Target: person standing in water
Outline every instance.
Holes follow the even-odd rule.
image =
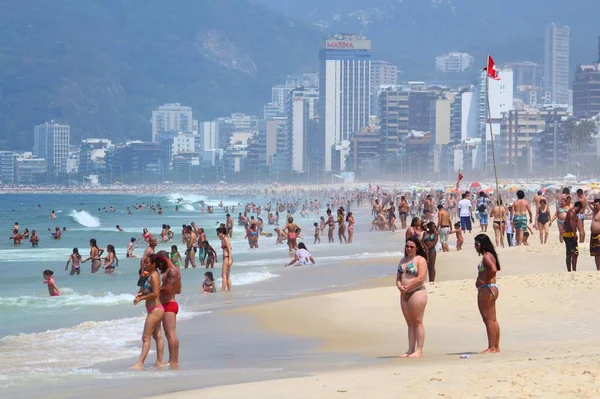
[[[47,286],[48,287],[49,295],[53,297],[56,296],[60,296],[60,293],[55,281],[53,277],[53,271],[49,270],[45,270],[43,273],[44,282]]]
[[[169,256],[166,251],[159,251],[158,255],[163,259],[157,264],[162,275],[162,284],[160,290],[160,301],[164,308],[164,313],[162,323],[169,350],[169,359],[167,365],[173,368],[177,368],[179,361],[179,341],[176,329],[176,317],[179,310],[179,306],[175,299],[176,295],[180,294],[182,290],[181,275],[178,267],[168,260]]]
[[[488,343],[488,348],[479,353],[483,354],[496,353],[500,352],[499,341],[500,343],[500,329],[496,315],[496,303],[499,293],[498,287],[496,283],[496,275],[500,268],[498,256],[490,239],[486,234],[480,234],[475,237],[475,248],[478,255],[482,256],[482,261],[478,266],[478,275],[476,281],[476,286],[478,293],[477,300],[480,313],[486,328]]]
[[[289,251],[293,251],[297,250],[297,238],[301,231],[301,229],[298,225],[294,223],[293,217],[289,217],[287,225],[284,227],[283,232],[287,233],[288,247]]]
[[[217,230],[217,234],[221,242],[221,247],[223,251],[222,258],[222,292],[230,292],[232,287],[230,276],[231,267],[233,263],[232,252],[231,244],[225,227],[219,227]]]
[[[92,261],[91,270],[91,274],[97,273],[102,265],[101,259],[101,255],[104,253],[104,249],[98,247],[96,239],[92,238],[90,241],[90,256],[86,259],[80,263],[84,263],[90,260]]]
[[[80,266],[82,259],[81,255],[79,253],[78,248],[73,248],[72,254],[70,256],[67,262],[65,267],[65,271],[67,271],[70,262],[71,264],[72,262],[71,272],[70,270],[70,275],[76,275],[74,274],[80,275]]]
[[[350,244],[353,242],[353,238],[355,225],[355,221],[354,217],[353,212],[348,212],[346,219],[346,220],[348,224],[348,244]]]
[[[116,255],[115,249],[113,245],[108,245],[106,249],[107,253],[107,255],[104,260],[105,261],[104,265],[105,273],[109,274],[113,273],[115,269],[118,265],[118,259]]]

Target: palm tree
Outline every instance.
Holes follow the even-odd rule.
[[[598,134],[598,127],[595,121],[586,119],[586,120],[577,121],[570,119],[563,123],[563,138],[568,148],[568,154],[569,160],[568,165],[571,166],[573,155],[577,154],[578,164],[579,166],[584,157],[584,151],[588,148],[591,143],[593,138]]]

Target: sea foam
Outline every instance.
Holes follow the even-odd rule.
[[[87,212],[82,210],[83,211],[72,210],[69,215],[75,222],[83,226],[88,227],[100,227],[100,221],[97,217],[93,216]]]

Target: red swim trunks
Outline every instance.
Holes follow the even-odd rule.
[[[178,314],[179,308],[178,303],[174,300],[164,304],[163,305],[165,314],[166,312],[170,312],[175,314]]]

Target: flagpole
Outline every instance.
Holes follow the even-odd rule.
[[[486,71],[486,98],[488,114],[488,121],[490,132],[492,152],[493,164],[494,174],[495,178],[496,190],[497,199],[501,201],[501,194],[500,194],[497,171],[495,152],[494,137],[492,127],[491,109],[489,95],[489,71]],[[488,54],[488,66],[489,64],[489,56]]]

